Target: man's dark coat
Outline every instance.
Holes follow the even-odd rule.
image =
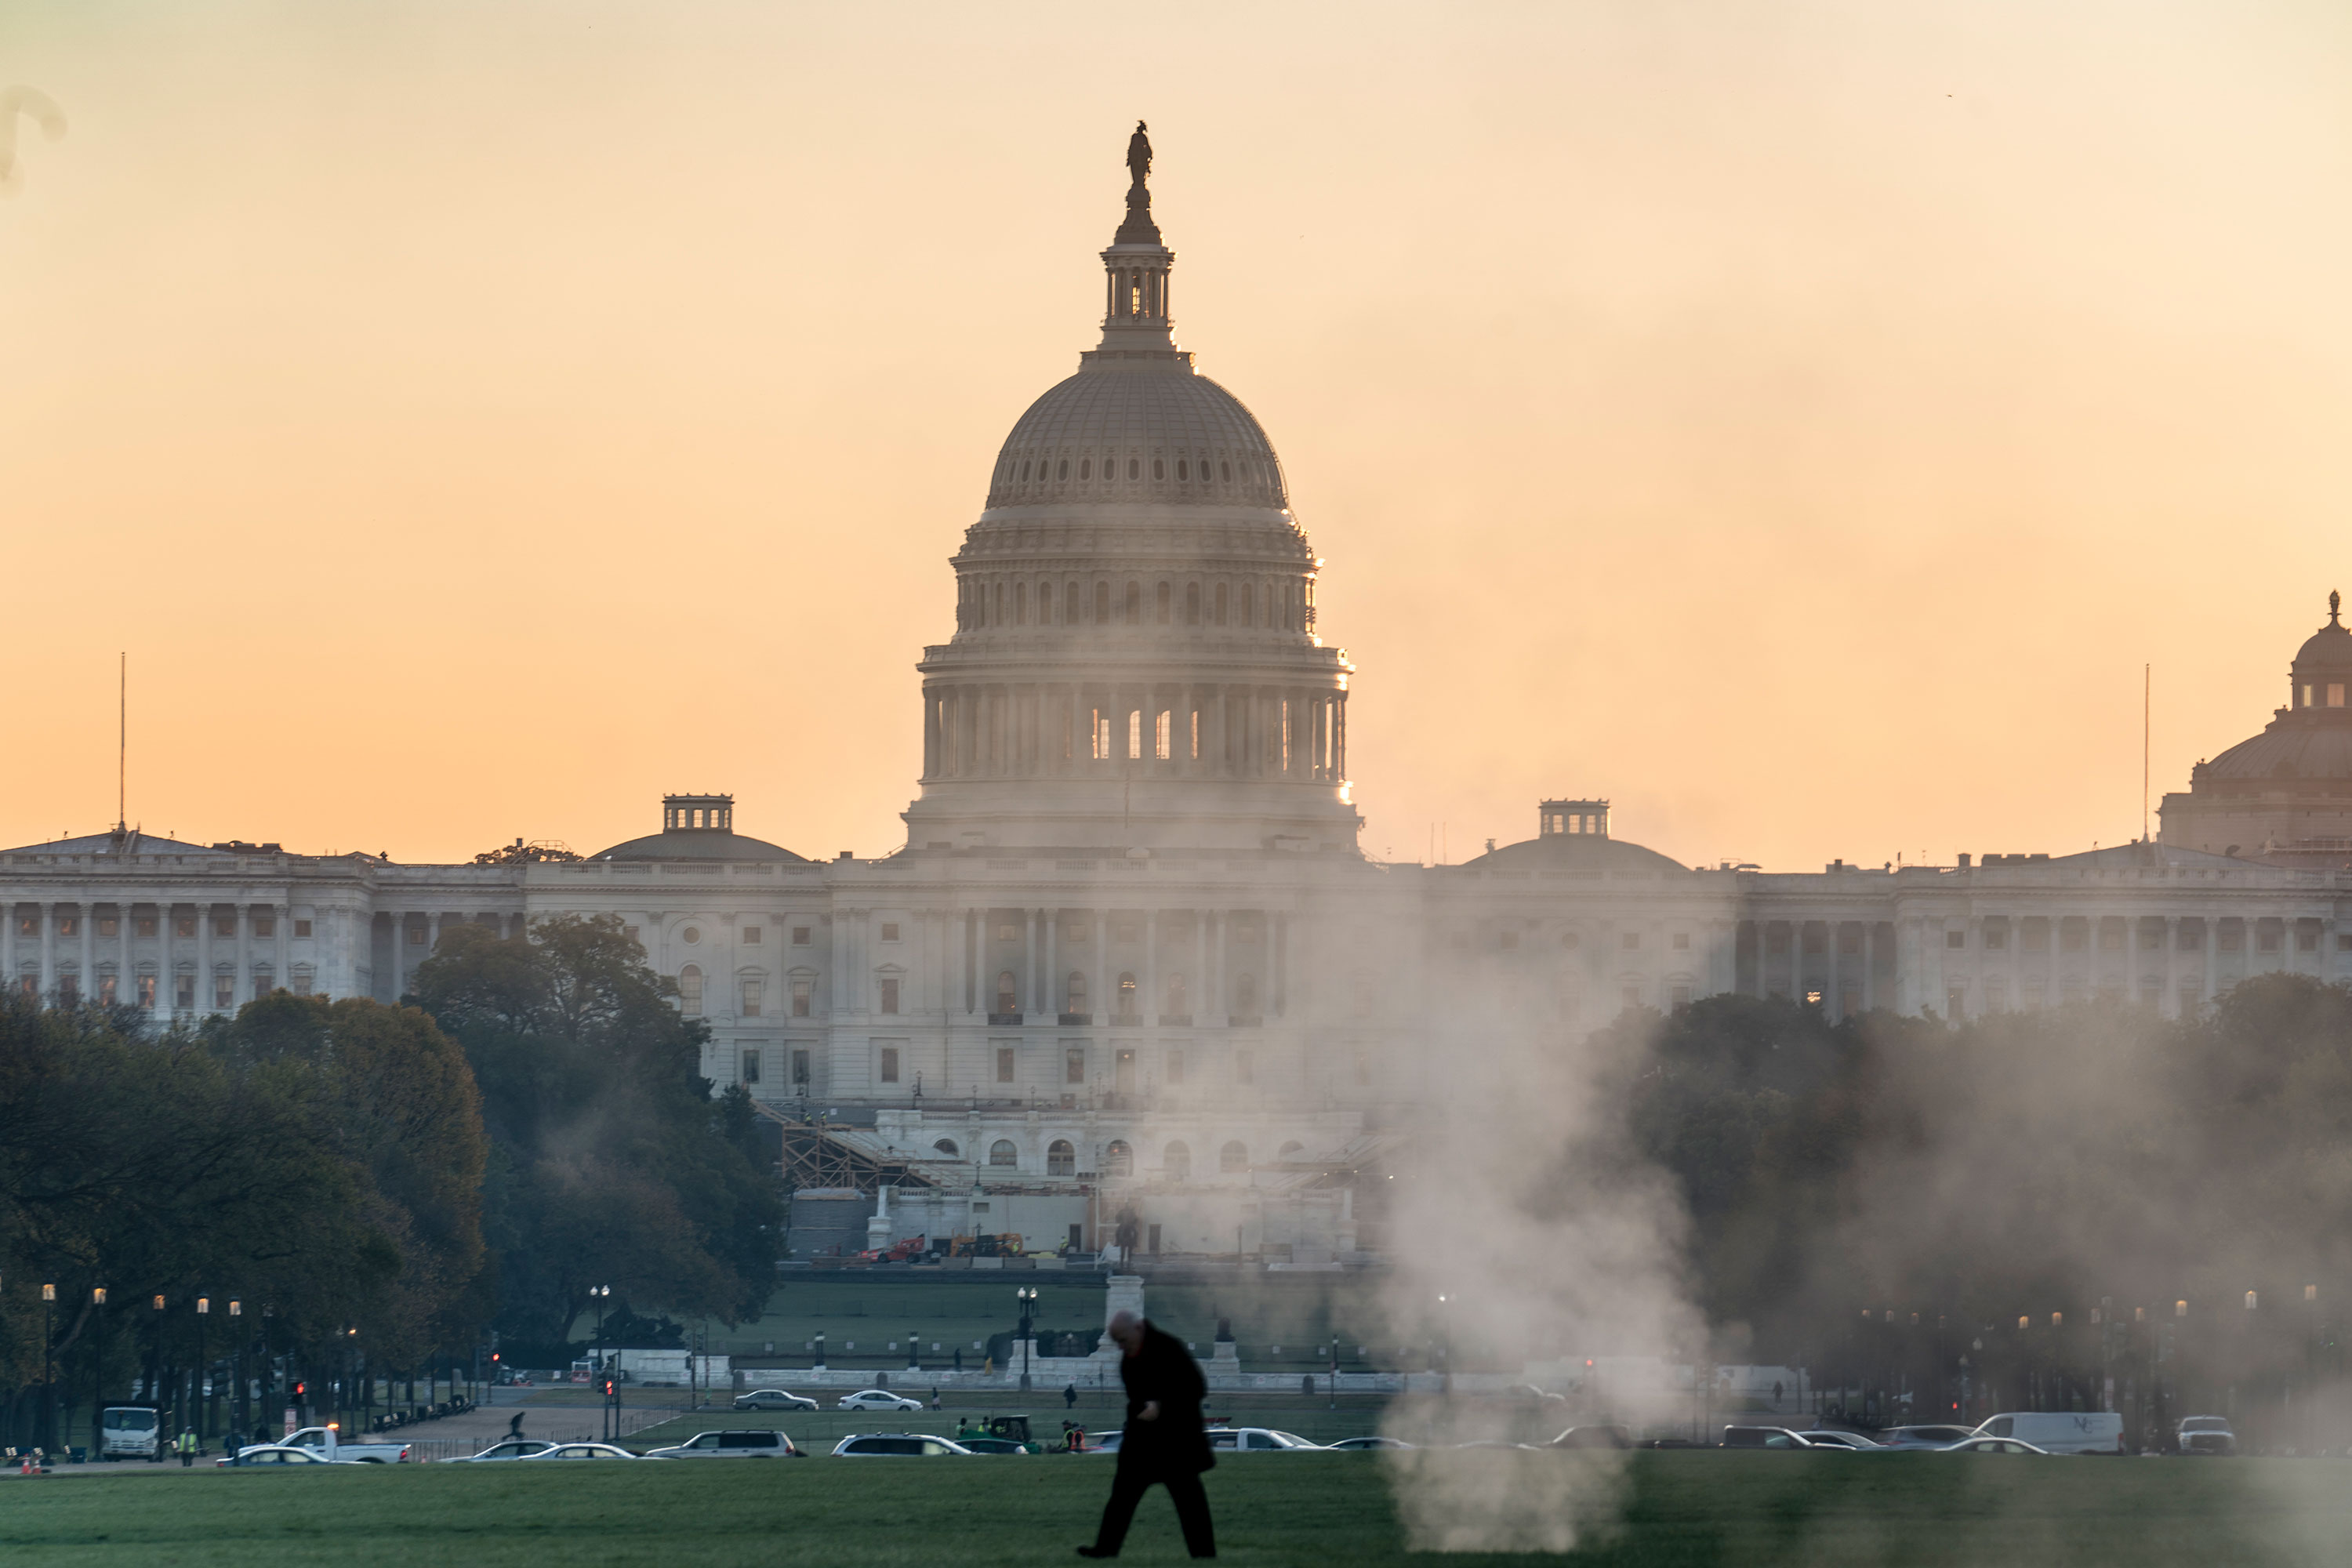
[[[1215,1462],[1203,1428],[1202,1407],[1206,1393],[1205,1382],[1196,1362],[1182,1342],[1146,1321],[1143,1325],[1143,1342],[1137,1355],[1121,1357],[1121,1377],[1127,1395],[1127,1416],[1117,1462],[1119,1469],[1155,1479],[1166,1475],[1198,1475],[1213,1468]],[[1138,1418],[1146,1403],[1157,1400],[1160,1407],[1156,1419],[1146,1421]]]

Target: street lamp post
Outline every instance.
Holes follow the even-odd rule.
[[[43,1387],[42,1401],[37,1423],[38,1445],[46,1455],[55,1448],[55,1404],[52,1373],[52,1315],[57,1289],[54,1283],[45,1283],[41,1289],[44,1314],[43,1347],[44,1351]]]
[[[1016,1300],[1019,1310],[1018,1332],[1023,1351],[1023,1367],[1019,1379],[1020,1391],[1028,1392],[1032,1387],[1030,1355],[1032,1316],[1038,1291],[1034,1286],[1016,1287]]]
[[[196,1423],[199,1443],[210,1436],[212,1397],[211,1397],[206,1330],[210,1312],[210,1298],[200,1294],[196,1301],[199,1333],[199,1349],[194,1392],[195,1396],[197,1418]]]
[[[163,1415],[165,1406],[161,1392],[163,1375],[164,1371],[163,1337],[168,1297],[159,1292],[151,1298],[152,1312],[150,1352],[146,1383],[146,1397],[157,1406],[158,1415],[154,1430],[157,1447],[155,1458],[160,1463],[164,1433]],[[178,1412],[173,1410],[174,1420],[178,1419]]]
[[[106,1339],[104,1324],[104,1309],[107,1298],[107,1287],[93,1287],[92,1302],[97,1314],[98,1331],[96,1340],[90,1447],[93,1458],[100,1457],[101,1415],[103,1406],[103,1362]]]
[[[588,1294],[595,1308],[594,1342],[592,1347],[592,1375],[600,1395],[600,1431],[608,1436],[611,1419],[609,1395],[604,1393],[604,1360],[603,1352],[603,1317],[612,1290],[609,1285],[590,1287]]]
[[[241,1332],[242,1300],[232,1298],[228,1303],[228,1314],[232,1321],[231,1331],[236,1346],[234,1360],[235,1390],[231,1405],[233,1428],[236,1438],[241,1438],[246,1427],[248,1412],[247,1379],[246,1370],[246,1347]]]

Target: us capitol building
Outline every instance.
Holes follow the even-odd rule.
[[[1957,864],[1786,873],[1689,867],[1611,835],[1607,800],[1541,801],[1534,836],[1457,866],[1385,865],[1362,853],[1347,763],[1352,664],[1318,624],[1318,559],[1289,510],[1283,468],[1265,429],[1171,335],[1172,253],[1152,218],[1139,130],[1125,217],[1106,250],[1102,340],[1018,418],[989,472],[985,505],[956,554],[956,626],[919,660],[923,769],[904,847],[882,858],[814,860],[736,831],[730,795],[668,796],[657,831],[583,858],[534,858],[523,845],[473,864],[415,866],[237,842],[202,847],[123,830],[0,852],[0,978],[41,998],[131,1003],[159,1019],[227,1011],[274,988],[394,1001],[453,922],[517,932],[548,915],[617,915],[710,1029],[706,1075],[746,1086],[772,1118],[795,1184],[857,1194],[835,1241],[1018,1231],[1034,1249],[1061,1240],[1169,1253],[1259,1253],[1305,1268],[1385,1245],[1375,1205],[1358,1212],[1354,1173],[1376,1165],[1464,1035],[1457,996],[1498,995],[1560,1037],[1717,993],[1799,997],[1838,1017],[1874,1008],[1958,1017],[2104,995],[2179,1016],[2263,971],[2352,975],[2352,637],[2335,613],[2293,658],[2286,701],[2266,731],[2195,768],[2188,792],[2164,797],[2159,838],[2083,854],[1958,856]],[[828,1234],[796,1204],[795,1247]]]

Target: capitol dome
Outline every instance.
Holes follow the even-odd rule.
[[[1072,855],[1324,851],[1356,855],[1360,823],[1346,777],[1346,709],[1353,667],[1318,631],[1318,559],[1290,510],[1282,465],[1259,419],[1176,344],[1170,305],[1174,259],[1150,213],[1149,142],[1140,124],[1129,147],[1127,215],[1104,251],[1101,337],[1071,374],[1035,398],[1014,422],[990,470],[984,507],[952,559],[958,586],[953,636],[924,652],[922,793],[905,814],[913,849],[970,853],[1035,846]]]

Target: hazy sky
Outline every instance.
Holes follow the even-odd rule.
[[[1179,257],[1178,337],[1266,424],[1325,567],[1321,626],[1359,664],[1349,736],[1369,850],[1419,858],[1441,820],[1454,857],[1531,834],[1541,795],[1609,795],[1620,833],[1685,859],[1787,867],[2115,843],[2138,831],[2141,666],[2154,664],[2156,792],[2264,722],[2331,586],[2352,590],[2352,10],[2338,4],[1698,4],[801,6],[744,2],[194,5],[21,0],[0,9],[0,79],[45,90],[70,121],[54,143],[19,121],[15,195],[0,200],[0,607],[8,656],[0,845],[101,828],[114,815],[115,650],[132,660],[131,816],[153,831],[455,858],[522,835],[590,849],[655,828],[663,790],[732,789],[742,829],[814,856],[894,848],[920,757],[916,657],[952,629],[949,568],[1004,432],[1093,341],[1131,121],[1152,123],[1157,216]]]

